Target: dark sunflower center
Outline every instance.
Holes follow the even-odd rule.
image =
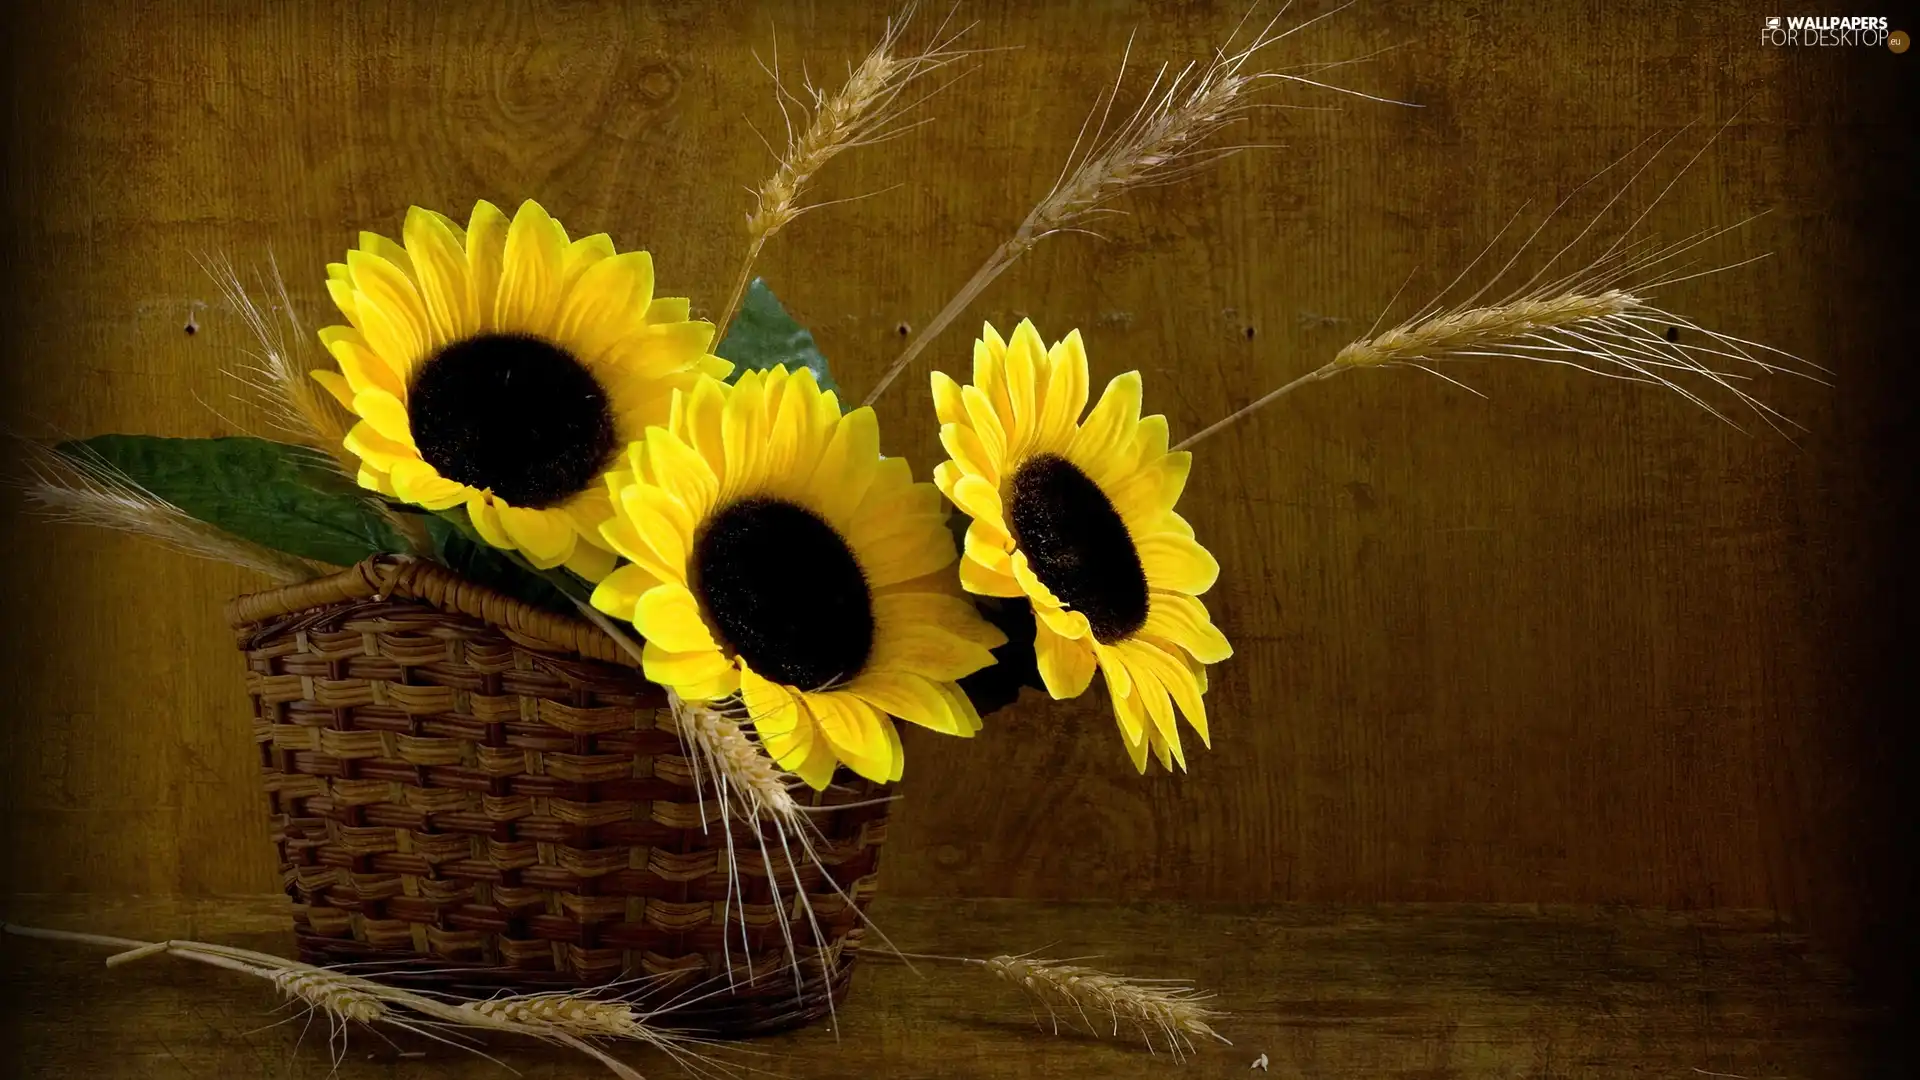
[[[585,367],[567,351],[547,341],[527,335],[485,334],[447,344],[418,368],[409,385],[408,409],[412,433],[422,458],[443,476],[478,489],[487,489],[516,507],[548,507],[584,490],[604,468],[615,451],[615,426],[606,393]]]
[[[1009,518],[1013,533],[1035,576],[1066,606],[1085,615],[1098,641],[1109,644],[1125,639],[1142,628],[1148,612],[1147,582],[1138,553],[1120,515],[1096,483],[1077,467],[1051,453],[1028,460],[1013,474]]]
[[[696,537],[691,563],[691,584],[729,647],[746,660],[753,670],[771,681],[809,690],[852,677],[864,667],[874,642],[872,599],[864,575],[845,541],[820,517],[798,505],[771,498],[750,498],[735,502],[713,516]]]

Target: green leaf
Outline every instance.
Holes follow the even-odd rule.
[[[553,576],[566,573],[559,570],[544,572],[535,569],[514,553],[491,547],[475,532],[464,509],[458,508],[427,517],[426,526],[438,561],[468,580],[488,586],[531,605],[562,614],[577,615],[577,609],[567,593],[554,582]]]
[[[406,545],[370,495],[311,449],[250,437],[199,439],[125,435],[107,435],[61,443],[55,449],[83,463],[102,463],[118,470],[145,489],[196,518],[242,538],[304,558],[343,567],[375,553],[406,551]]]
[[[838,391],[826,360],[819,350],[811,333],[792,319],[763,279],[756,278],[750,285],[740,309],[715,354],[734,363],[737,367],[730,381],[746,370],[766,370],[783,363],[790,372],[804,367],[812,370],[818,384],[824,389]]]

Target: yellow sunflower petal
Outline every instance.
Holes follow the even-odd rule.
[[[1086,690],[1097,667],[1094,650],[1089,642],[1062,637],[1044,623],[1036,621],[1035,650],[1038,671],[1049,694],[1056,700],[1077,697]]]
[[[937,421],[943,425],[953,423],[967,423],[960,385],[954,379],[942,372],[936,371],[931,374],[932,393]]]
[[[764,389],[762,380],[756,372],[748,372],[726,397],[720,428],[726,466],[726,482],[729,492],[751,491],[762,477],[761,468],[765,437]]]
[[[616,249],[609,235],[603,232],[574,241],[566,246],[563,257],[563,288],[569,288],[597,263],[616,254]],[[645,304],[637,305],[643,312]]]
[[[1213,624],[1203,603],[1195,597],[1181,593],[1155,590],[1151,593],[1147,618],[1140,632],[1170,641],[1188,652],[1196,660],[1204,664],[1219,663],[1231,657],[1233,650],[1226,638]]]
[[[944,734],[967,737],[973,734],[953,711],[951,701],[941,692],[937,683],[919,675],[899,672],[865,672],[844,687],[846,693],[859,698],[890,715]]]
[[[1089,382],[1088,362],[1080,332],[1076,328],[1049,350],[1049,380],[1034,447],[1038,451],[1049,451],[1064,448],[1070,440],[1087,401]]]
[[[342,315],[357,326],[358,322],[358,304],[350,279],[346,274],[345,264],[328,264],[329,277],[326,285],[329,295]]]
[[[975,521],[984,522],[1003,533],[1007,531],[999,489],[993,484],[978,475],[963,476],[955,485],[950,495],[957,507]]]
[[[985,457],[995,474],[1003,473],[1009,467],[1011,450],[1006,429],[997,410],[986,393],[978,387],[970,385],[962,388],[962,401],[967,413],[971,430],[979,439],[985,450]]]
[[[1145,774],[1148,744],[1147,730],[1149,725],[1139,699],[1123,692],[1110,677],[1107,683],[1115,717],[1127,752],[1136,769]]]
[[[823,738],[814,738],[808,755],[789,771],[800,777],[812,790],[823,791],[830,786],[840,764],[830,744]]]
[[[473,314],[480,329],[499,329],[496,307],[510,222],[503,212],[491,203],[482,200],[476,203],[466,230],[466,249],[469,267],[469,283],[468,308]]]
[[[1046,347],[1033,323],[1024,318],[1016,328],[1008,344],[1003,362],[1010,408],[1006,424],[1009,453],[1017,456],[1030,446],[1038,431],[1045,387],[1041,381],[1047,360]]]
[[[641,596],[660,585],[658,580],[639,566],[628,564],[615,569],[597,584],[590,601],[596,609],[628,622],[636,622],[636,613]]]
[[[699,651],[684,653],[672,653],[649,641],[643,648],[643,671],[648,679],[664,687],[677,687],[705,682],[733,668],[733,662],[717,651]]]
[[[957,595],[926,592],[878,593],[871,599],[875,624],[884,634],[896,626],[928,625],[990,649],[1006,644],[1005,634],[982,616],[972,603]]]
[[[1070,442],[1065,456],[1091,473],[1122,451],[1122,442],[1137,428],[1142,391],[1141,376],[1136,370],[1119,375],[1109,383],[1095,407]]]
[[[1105,491],[1112,504],[1131,529],[1156,524],[1162,516],[1172,511],[1183,491],[1191,471],[1191,452],[1182,451],[1164,455],[1141,466]]]
[[[1089,636],[1096,657],[1096,661],[1105,679],[1116,692],[1123,696],[1133,694],[1131,674],[1121,654],[1112,646],[1107,645]]]
[[[1002,462],[1000,457],[990,449],[971,426],[959,423],[950,423],[942,426],[939,433],[942,445],[962,472],[979,477],[989,484],[997,487],[1002,477]]]
[[[950,711],[962,728],[962,737],[970,737],[982,730],[983,724],[975,706],[958,684],[952,682],[936,683],[937,688],[948,701]]]
[[[506,550],[513,550],[515,546],[513,539],[506,531],[500,519],[499,512],[490,496],[480,492],[473,492],[468,496],[467,507],[470,522],[485,542],[494,547]]]
[[[598,360],[624,334],[643,325],[643,311],[653,288],[654,268],[650,253],[636,250],[604,258],[585,270],[563,297],[554,331],[556,339],[570,343],[584,360]]]
[[[578,535],[564,514],[558,511],[515,507],[500,502],[497,507],[501,523],[517,549],[538,568],[545,569],[560,565],[573,554]]]
[[[363,390],[355,395],[353,409],[376,432],[389,441],[407,448],[417,454],[417,448],[410,429],[410,423],[406,407],[394,396],[382,390]]]
[[[669,298],[655,298],[646,308],[645,317],[646,322],[657,324],[688,321],[690,314],[690,300],[686,298]]]
[[[1163,532],[1137,540],[1136,547],[1149,584],[1153,589],[1194,594],[1205,593],[1218,580],[1219,564],[1210,553],[1190,537],[1170,532]]]
[[[674,433],[665,429],[651,428],[644,442],[650,472],[661,489],[684,507],[692,519],[701,521],[716,503],[719,493],[719,482],[707,460]]]
[[[323,369],[313,369],[308,374],[319,384],[344,408],[351,410],[354,393],[351,385],[341,373]]]
[[[346,254],[355,293],[356,324],[372,349],[403,374],[428,353],[435,343],[424,303],[410,278],[391,261],[357,249]]]
[[[385,360],[371,350],[358,330],[350,327],[332,326],[318,331],[318,337],[339,366],[350,387],[356,392],[369,389],[383,390],[401,400],[407,399],[405,385],[400,374]]]
[[[1167,657],[1151,646],[1130,640],[1120,643],[1118,650],[1127,665],[1132,684],[1132,697],[1140,701],[1157,737],[1156,742],[1165,744],[1173,759],[1184,769],[1185,761],[1173,707],[1167,688],[1160,679],[1160,669],[1171,666],[1158,663]]]
[[[633,550],[627,534],[611,531],[613,524],[624,524],[662,566],[670,568],[669,574],[683,573],[689,555],[694,523],[688,508],[661,489],[645,484],[635,484],[622,491],[619,503],[621,514],[603,530],[603,536],[614,543],[615,549],[637,562],[643,562],[644,556]]]
[[[1158,683],[1163,686],[1205,745],[1211,746],[1203,695],[1205,690],[1194,673],[1205,669],[1194,665],[1189,665],[1175,646],[1141,634],[1125,643],[1134,671],[1147,670]]]
[[[726,407],[725,392],[722,384],[710,379],[702,379],[680,397],[683,405],[683,420],[675,429],[708,465],[719,485],[724,489],[729,473],[726,459],[723,429],[723,415]]]
[[[867,670],[880,671],[886,670],[913,673],[941,682],[957,680],[994,663],[992,653],[984,646],[933,626],[897,626],[884,635],[876,635]]]
[[[1011,576],[988,567],[968,557],[959,563],[959,577],[964,590],[978,595],[1013,598],[1025,595],[1020,584]]]
[[[1014,545],[1007,533],[994,523],[974,519],[969,525],[964,537],[963,556],[977,562],[985,568],[1006,575],[1012,574],[1010,555]]]
[[[428,321],[436,340],[443,342],[454,341],[476,332],[479,328],[469,303],[470,291],[467,255],[443,217],[416,206],[408,209],[403,229],[403,236],[414,267],[417,285],[427,311]]]
[[[678,584],[665,584],[651,590],[640,598],[632,621],[643,637],[669,651],[680,652],[715,650],[719,648],[705,622],[698,602],[690,590]]]
[[[862,407],[842,417],[814,473],[810,486],[819,498],[819,510],[829,523],[845,521],[860,504],[879,469],[880,454],[877,418],[871,408]]]
[[[494,328],[498,330],[549,333],[554,320],[563,270],[564,243],[548,213],[534,200],[523,201],[507,230],[498,289],[494,299]]]
[[[887,535],[867,539],[858,549],[857,558],[870,586],[881,587],[922,577],[951,565],[958,557],[943,517],[935,515],[921,515],[900,520],[898,529]]]
[[[397,462],[408,460],[418,460],[418,454],[411,446],[393,441],[378,433],[369,422],[363,420],[352,427],[343,441],[345,448],[360,458],[369,466],[382,472],[389,472]]]
[[[415,268],[405,248],[391,239],[377,233],[362,230],[359,234],[358,250],[382,258],[391,263],[404,274],[412,278],[415,274]]]
[[[368,467],[363,463],[357,471],[356,481],[362,487],[394,498],[395,494],[390,481],[385,473]]]
[[[892,723],[870,704],[844,691],[802,694],[807,710],[812,714],[819,729],[840,760],[862,776],[880,783],[890,782],[895,772],[894,741],[884,729]]]
[[[471,490],[465,485],[443,477],[427,463],[417,460],[402,460],[394,463],[389,478],[396,495],[404,501],[436,511],[460,505],[466,501]]]
[[[563,566],[587,582],[598,582],[608,575],[614,568],[619,558],[615,554],[590,542],[577,542],[573,554],[566,559]],[[583,534],[581,540],[591,539]]]
[[[974,365],[972,385],[984,393],[996,419],[1011,416],[1011,403],[1006,384],[1004,360],[1008,345],[989,322],[983,325],[981,337],[974,344]],[[1004,430],[1004,423],[999,423],[1000,430]]]

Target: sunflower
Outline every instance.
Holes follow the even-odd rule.
[[[690,701],[732,703],[745,710],[770,757],[818,790],[827,787],[839,762],[878,783],[899,779],[904,760],[893,716],[950,735],[969,737],[980,728],[979,716],[955,681],[993,663],[990,649],[1006,642],[952,582],[956,549],[940,494],[930,483],[914,483],[905,460],[880,456],[876,418],[869,407],[842,415],[835,395],[818,387],[810,370],[746,372],[732,388],[708,378],[673,395],[671,417],[630,447],[624,466],[607,473],[614,514],[601,528],[605,541],[628,561],[600,582],[591,600],[603,612],[631,621],[645,640],[642,663],[647,677]]]
[[[443,215],[414,206],[405,217],[402,244],[368,231],[343,263],[329,264],[329,292],[350,325],[328,327],[319,334],[340,368],[313,374],[357,418],[344,443],[360,460],[360,484],[405,502],[436,511],[464,506],[476,531],[492,546],[517,551],[542,570],[563,564],[592,580],[604,576],[616,561],[597,531],[612,510],[600,474],[647,425],[665,422],[672,393],[706,374],[725,377],[732,365],[708,352],[715,328],[690,319],[687,299],[655,298],[652,259],[645,251],[618,253],[605,233],[570,241],[562,226],[534,201],[524,202],[512,219],[482,200],[464,229]]]
[[[988,324],[975,345],[973,383],[963,387],[941,372],[932,376],[934,401],[949,459],[934,470],[937,486],[970,517],[959,576],[965,589],[981,595],[1028,598],[1035,614],[1035,660],[1046,689],[1057,700],[1084,693],[1097,667],[1104,678],[1126,749],[1142,773],[1150,749],[1165,768],[1186,764],[1175,720],[1176,707],[1206,744],[1209,740],[1204,704],[1207,665],[1227,659],[1232,649],[1197,598],[1216,582],[1218,565],[1174,508],[1189,474],[1191,454],[1169,451],[1165,416],[1140,417],[1141,377],[1133,371],[1114,378],[1082,423],[1089,390],[1088,361],[1077,329],[1049,349],[1031,323],[1023,320],[1007,342]]]

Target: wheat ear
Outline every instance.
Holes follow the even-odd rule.
[[[1550,212],[1486,283],[1464,301],[1445,308],[1438,298],[1398,326],[1376,334],[1377,327],[1340,349],[1331,361],[1273,390],[1178,443],[1173,449],[1186,449],[1238,423],[1300,387],[1354,369],[1412,367],[1465,387],[1434,367],[1447,362],[1510,359],[1569,366],[1591,374],[1663,387],[1737,429],[1740,425],[1707,395],[1727,395],[1778,433],[1803,428],[1741,386],[1757,375],[1789,374],[1822,383],[1822,369],[1780,349],[1715,330],[1655,302],[1652,295],[1672,285],[1743,266],[1765,255],[1701,269],[1687,256],[1706,243],[1745,226],[1751,218],[1663,245],[1649,238],[1631,239],[1636,229],[1712,142],[1710,138],[1599,256],[1580,269],[1552,276],[1554,265],[1592,232],[1665,148],[1688,129],[1681,128],[1647,159],[1574,238],[1555,252],[1529,278],[1496,303],[1480,302],[1513,268],[1554,215]],[[1513,224],[1512,219],[1441,294],[1451,290],[1490,253]],[[1601,170],[1553,209],[1555,214],[1583,188],[1620,164],[1624,157]]]
[[[283,319],[272,318],[251,295],[229,259],[222,255],[202,259],[202,266],[259,343],[254,365],[227,372],[247,390],[244,399],[262,409],[274,430],[326,456],[349,478],[358,472],[358,463],[342,445],[352,418],[309,376],[311,343],[299,321],[276,262],[269,256],[266,288],[271,306],[279,309]]]
[[[1035,1003],[1045,1007],[1058,1030],[1058,1010],[1076,1011],[1092,1028],[1092,1014],[1104,1014],[1116,1036],[1124,1024],[1136,1028],[1151,1048],[1157,1035],[1177,1058],[1194,1050],[1193,1038],[1210,1038],[1231,1045],[1211,1027],[1221,1015],[1204,1004],[1209,998],[1180,981],[1135,979],[1074,963],[1003,954],[986,960],[969,961],[1028,994]]]
[[[321,572],[314,564],[223,531],[196,518],[170,502],[151,493],[104,459],[85,451],[65,452],[32,440],[17,439],[23,450],[23,490],[32,507],[54,521],[102,528],[135,535],[187,555],[235,565],[260,573],[279,584],[311,579]]]
[[[831,160],[847,150],[886,141],[925,122],[901,123],[901,117],[944,86],[915,98],[903,98],[903,92],[921,77],[949,66],[970,53],[952,47],[966,30],[949,33],[944,25],[935,31],[927,48],[905,54],[900,49],[901,37],[914,13],[911,5],[887,22],[882,38],[850,74],[840,89],[831,95],[807,82],[799,95],[787,90],[780,76],[777,51],[771,66],[763,65],[773,80],[787,135],[775,172],[755,190],[756,208],[747,218],[748,247],[737,274],[715,340],[722,340],[746,292],[757,258],[768,241],[795,218],[815,207],[802,200],[815,175]],[[805,125],[796,126],[796,111]]]
[[[1074,961],[1041,959],[1030,955],[1001,955],[986,959],[950,955],[862,949],[883,958],[948,962],[981,969],[1024,992],[1035,1005],[1045,1009],[1057,1035],[1062,1013],[1079,1016],[1093,1035],[1102,1033],[1093,1017],[1102,1016],[1115,1036],[1124,1026],[1136,1029],[1153,1049],[1157,1037],[1178,1059],[1194,1050],[1194,1038],[1208,1038],[1232,1045],[1211,1026],[1225,1016],[1207,1005],[1213,996],[1196,990],[1186,980],[1140,979],[1092,968]]]
[[[691,1048],[708,1042],[655,1027],[622,1004],[598,997],[594,991],[525,995],[473,1001],[447,999],[398,988],[340,970],[315,966],[265,953],[196,941],[147,942],[103,935],[42,929],[7,923],[0,926],[8,935],[103,946],[120,950],[106,961],[109,967],[165,954],[266,980],[289,998],[328,1018],[333,1027],[329,1039],[337,1066],[344,1052],[348,1022],[391,1026],[478,1053],[468,1042],[450,1037],[451,1030],[494,1031],[566,1046],[594,1059],[621,1080],[644,1080],[641,1074],[598,1047],[593,1040],[612,1039],[641,1042],[666,1052],[691,1071],[717,1064]]]
[[[1267,70],[1254,63],[1256,56],[1280,40],[1332,14],[1339,8],[1281,31],[1275,29],[1287,9],[1284,5],[1243,48],[1233,48],[1240,28],[1205,65],[1193,62],[1175,72],[1163,64],[1133,112],[1110,135],[1105,129],[1120,88],[1119,81],[1097,101],[1052,189],[1032,207],[1011,236],[995,249],[931,321],[922,327],[862,401],[870,406],[946,327],[969,307],[989,285],[1043,239],[1063,232],[1086,232],[1089,219],[1112,211],[1111,202],[1129,190],[1174,183],[1239,151],[1241,147],[1210,145],[1217,134],[1245,117],[1255,105],[1250,99],[1260,85],[1271,80],[1299,82],[1382,101],[1388,100],[1329,85],[1286,70]],[[1123,81],[1127,62],[1123,57],[1120,77]],[[1336,65],[1311,65],[1315,71]]]
[[[258,343],[254,364],[226,372],[244,386],[241,399],[263,410],[274,431],[315,452],[316,458],[352,481],[358,477],[361,463],[343,445],[353,419],[312,377],[312,338],[303,328],[277,264],[270,254],[264,289],[269,295],[269,306],[278,308],[284,319],[274,319],[254,300],[228,258],[218,255],[201,261],[204,270],[213,278],[229,306],[237,312]],[[384,501],[367,495],[367,499],[405,540],[412,554],[431,555],[434,547],[420,515],[400,512]]]

